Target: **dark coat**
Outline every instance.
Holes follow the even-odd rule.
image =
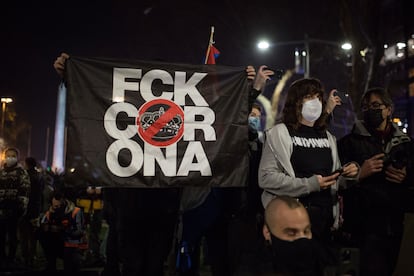
[[[366,234],[374,232],[381,235],[398,234],[402,231],[402,227],[403,215],[413,200],[409,198],[410,194],[410,187],[413,183],[413,141],[394,124],[390,122],[391,130],[385,135],[381,135],[372,131],[368,131],[362,121],[358,121],[355,125],[351,133],[347,135],[338,141],[338,149],[342,164],[352,161],[356,161],[361,167],[364,161],[379,153],[385,153],[384,162],[384,169],[380,172],[374,174],[362,180],[354,187],[344,193],[344,213],[345,225],[352,232],[360,234]],[[385,169],[391,164],[395,167],[407,166],[407,176],[404,182],[399,184],[388,181],[385,176]]]

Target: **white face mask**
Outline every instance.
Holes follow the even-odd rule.
[[[7,167],[11,167],[17,164],[17,158],[15,157],[7,157],[6,159],[6,163]]]
[[[322,105],[321,101],[317,98],[310,100],[303,103],[302,112],[303,119],[304,119],[309,122],[315,122],[320,116],[322,112]]]

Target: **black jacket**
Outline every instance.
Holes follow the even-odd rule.
[[[372,175],[362,180],[353,188],[345,192],[344,197],[345,210],[344,211],[345,223],[349,223],[353,224],[354,231],[357,229],[362,230],[364,224],[366,226],[365,230],[374,231],[383,234],[389,234],[394,231],[401,232],[403,215],[413,200],[410,190],[413,183],[413,141],[394,124],[390,122],[391,129],[387,134],[383,136],[367,129],[362,121],[357,121],[351,133],[347,135],[338,141],[338,149],[341,161],[344,164],[351,161],[356,161],[361,167],[365,160],[379,153],[385,153],[384,162],[384,169],[380,172]],[[406,166],[407,176],[402,184],[387,181],[385,175],[385,169],[391,164],[395,167]]]

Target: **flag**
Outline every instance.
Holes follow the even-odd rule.
[[[207,52],[206,64],[216,64],[216,62],[215,60],[220,54],[219,50],[211,44],[210,43]]]
[[[204,64],[216,64],[215,60],[219,55],[220,53],[217,48],[214,47],[214,39],[213,41],[214,33],[214,26],[211,26],[211,29],[209,42],[205,58]]]
[[[221,187],[244,186],[247,181],[247,176],[249,160],[248,155],[247,123],[248,109],[248,87],[244,67],[193,65],[140,61],[86,58],[72,56],[66,63],[67,104],[66,121],[67,127],[65,179],[78,179],[72,183],[96,183],[105,187],[161,188],[194,186],[205,187]]]

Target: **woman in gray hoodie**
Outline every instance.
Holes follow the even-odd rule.
[[[294,81],[289,88],[287,97],[283,112],[283,121],[267,131],[261,160],[259,168],[259,186],[264,189],[262,200],[264,207],[276,196],[288,196],[298,198],[307,209],[310,216],[314,238],[321,240],[330,240],[332,227],[338,227],[339,217],[337,198],[338,187],[341,183],[345,187],[347,180],[357,180],[359,169],[358,165],[353,162],[349,163],[342,167],[338,155],[335,137],[326,130],[326,121],[325,102],[323,98],[324,90],[320,80],[307,78]]]

